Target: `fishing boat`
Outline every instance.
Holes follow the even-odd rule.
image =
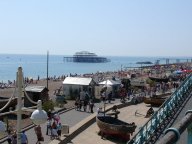
[[[100,133],[103,135],[108,135],[123,139],[124,140],[130,140],[130,134],[131,136],[133,132],[135,132],[136,127],[137,127],[134,122],[132,123],[127,123],[118,119],[114,117],[108,116],[97,116],[96,119],[97,124],[100,130]]]
[[[144,103],[147,104],[151,104],[151,106],[161,106],[167,98],[168,97],[144,97]]]
[[[153,97],[156,98],[169,97],[172,93],[170,90],[169,92],[161,93],[157,93],[153,94],[152,98]]]
[[[169,80],[169,78],[165,77],[155,77],[149,76],[149,77],[152,81],[159,82],[163,82],[167,83]]]

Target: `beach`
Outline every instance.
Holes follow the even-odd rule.
[[[55,101],[55,97],[54,93],[56,89],[59,89],[62,85],[62,80],[52,81],[54,80],[49,80],[48,84],[49,92],[48,91],[50,99],[54,99],[52,100]],[[4,97],[11,97],[13,94],[15,88],[3,88],[5,89],[0,89],[0,95]],[[43,79],[44,80],[42,80],[37,81],[37,83],[35,82],[28,85],[48,86],[47,85],[47,81]],[[28,118],[22,120],[22,126],[23,128],[28,126],[32,124],[32,121]],[[73,106],[74,106],[74,101],[70,101],[70,99],[64,106],[65,108],[69,108]],[[9,125],[14,126],[16,126],[16,120],[9,120]],[[56,107],[55,110],[58,110]]]
[[[127,78],[128,75],[131,75],[131,73],[140,73],[139,76],[139,77],[143,78],[147,78],[148,76],[148,72],[147,74],[146,69],[150,70],[151,72],[151,67],[149,67],[147,68],[140,69],[125,71],[111,71],[99,73],[89,74],[84,75],[84,76],[89,77],[91,77],[99,81],[101,81],[107,78],[108,79],[110,79],[115,76],[118,79]],[[58,78],[54,79],[51,78],[48,82],[48,87],[49,91],[48,91],[50,99],[52,99],[54,102],[56,97],[55,93],[58,89],[62,89],[63,83],[62,85],[63,80],[60,76],[59,80]],[[12,85],[12,87],[1,89],[0,90],[0,95],[6,97],[11,97],[13,94],[14,88]],[[47,80],[45,79],[41,79],[39,80],[35,79],[30,83],[28,83],[28,85],[45,86],[46,88],[47,84]],[[24,128],[32,124],[31,120],[28,118],[22,120],[22,127]],[[67,100],[67,104],[66,104],[63,106],[67,109],[74,106],[74,100]],[[162,67],[157,71],[161,71],[161,74],[164,74],[168,68],[166,67]],[[9,125],[13,125],[15,128],[16,124],[16,120],[9,120]],[[176,69],[180,67],[181,65],[176,66],[178,67],[174,66],[174,69]],[[59,107],[55,107],[55,111],[59,110],[60,109]],[[184,67],[185,67],[184,63],[183,66]]]

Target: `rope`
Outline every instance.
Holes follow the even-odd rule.
[[[28,100],[32,103],[37,105],[38,103],[34,101],[30,98],[25,90],[25,86],[24,88],[24,93]],[[24,79],[23,81],[23,87],[24,85]]]
[[[0,110],[0,112],[4,110],[6,107],[7,109],[7,107],[11,102],[14,97],[15,99],[15,94],[14,96],[16,89],[16,85],[12,95],[9,99],[9,100]]]

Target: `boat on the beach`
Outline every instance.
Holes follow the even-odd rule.
[[[12,98],[10,102],[7,106],[4,111],[9,111],[9,109],[10,107],[15,108],[15,107],[17,104],[17,98],[15,97],[13,98]],[[4,97],[0,96],[0,108],[4,107],[8,102],[10,99],[9,97]]]
[[[173,92],[171,91],[167,91],[169,92],[160,93],[156,93],[154,94],[150,97],[144,97],[144,103],[149,104],[151,104],[153,106],[161,106],[167,98],[169,98]]]
[[[163,82],[167,83],[169,80],[169,78],[165,77],[155,77],[149,76],[149,77],[152,81],[159,82]]]
[[[131,86],[145,87],[147,85],[146,80],[137,78],[133,78],[135,79],[130,79],[130,82]]]
[[[156,98],[169,97],[172,93],[170,90],[169,92],[159,93],[153,94],[152,98],[153,97]]]
[[[168,97],[144,97],[144,103],[147,104],[151,104],[151,106],[161,106],[165,101]]]
[[[92,53],[87,51],[79,51],[81,52],[77,52],[71,57],[64,57],[63,60],[68,62],[72,62],[70,61],[74,62],[89,63],[98,63],[109,62],[110,60],[105,57],[100,57],[95,54],[96,53]]]
[[[127,123],[118,119],[114,117],[108,116],[97,116],[96,119],[97,124],[100,130],[100,133],[103,135],[108,135],[112,136],[126,140],[130,140],[130,135],[134,132],[135,132],[136,127],[137,127],[134,122],[132,123]]]

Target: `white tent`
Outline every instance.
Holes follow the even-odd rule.
[[[99,83],[101,85],[109,86],[116,85],[120,85],[122,83],[112,80],[106,80]]]

